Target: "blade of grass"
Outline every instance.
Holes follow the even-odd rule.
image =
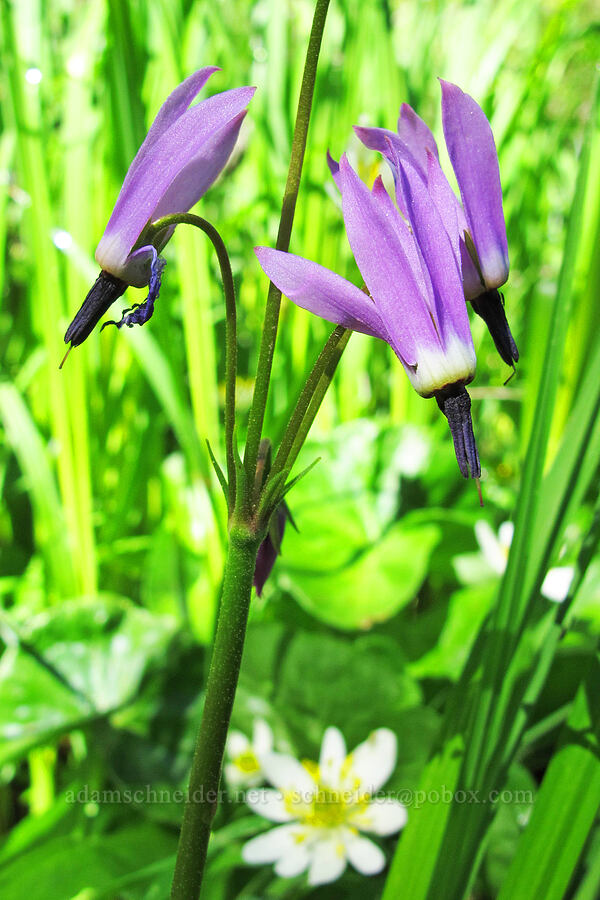
[[[33,281],[30,305],[34,330],[43,343],[46,353],[46,362],[44,383],[53,438],[60,449],[56,462],[61,496],[63,500],[64,520],[72,549],[76,579],[74,589],[79,592],[88,582],[85,539],[82,545],[78,528],[82,515],[79,510],[78,477],[71,438],[77,429],[78,411],[67,398],[65,380],[57,368],[64,351],[60,326],[63,316],[62,288],[56,251],[51,240],[53,221],[51,187],[48,170],[48,159],[45,151],[47,136],[39,93],[28,88],[24,75],[25,66],[20,54],[20,40],[15,29],[26,26],[27,7],[21,4],[17,10],[7,4],[2,4],[2,19],[9,83],[4,112],[17,129],[17,161],[24,188],[35,201],[27,210],[26,227],[33,260]]]
[[[500,893],[498,900],[528,900],[532,897],[542,896],[547,900],[562,900],[570,883],[600,806],[600,697],[597,689],[600,682],[600,661],[597,656],[588,675],[578,692],[566,727],[561,746],[550,762],[536,800],[531,819],[521,839]]]
[[[82,200],[87,194],[92,177],[93,159],[89,151],[90,140],[94,137],[96,122],[93,113],[91,56],[77,57],[79,69],[68,65],[80,48],[91,46],[101,24],[101,10],[99,4],[93,3],[80,8],[73,17],[70,37],[64,49],[67,60],[67,76],[64,92],[64,120],[61,135],[64,165],[63,186],[63,218],[61,222],[68,234],[77,236],[77,241],[84,246],[91,246],[93,242],[89,212]],[[97,587],[97,560],[93,522],[93,500],[92,496],[89,421],[88,363],[87,354],[76,354],[63,374],[71,415],[73,458],[76,497],[77,529],[81,551],[82,591],[89,595],[95,594]],[[89,282],[66,256],[65,293],[68,310],[76,310],[89,289]]]
[[[50,598],[56,599],[74,594],[75,580],[62,508],[47,451],[40,435],[22,398],[14,386],[5,383],[0,385],[0,414],[7,440],[18,461],[34,507],[36,541],[51,577],[49,584]]]

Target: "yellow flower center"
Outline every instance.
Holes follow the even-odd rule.
[[[342,767],[341,775],[346,786],[343,790],[332,787],[321,780],[318,763],[303,759],[302,764],[316,781],[315,791],[309,796],[303,796],[293,791],[285,792],[284,799],[286,810],[303,825],[318,828],[334,828],[346,823],[350,815],[366,807],[371,799],[368,795],[359,793],[360,783],[358,779],[352,780],[348,777],[351,761],[349,756]]]
[[[325,785],[319,783],[309,811],[305,814],[301,820],[303,824],[315,827],[334,827],[342,824],[346,821],[350,806],[354,806],[353,800],[347,801],[345,794],[334,790]]]
[[[241,772],[247,775],[257,773],[260,769],[260,765],[255,754],[249,750],[234,758],[233,763]]]

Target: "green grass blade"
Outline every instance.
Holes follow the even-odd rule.
[[[75,591],[75,579],[62,510],[54,475],[51,468],[46,447],[21,396],[14,386],[4,383],[0,385],[0,415],[8,443],[18,460],[25,482],[25,486],[32,500],[35,516],[35,539],[50,575],[48,592],[51,599],[56,600],[72,595]]]
[[[536,800],[531,819],[521,840],[499,896],[499,900],[528,900],[532,897],[543,897],[547,900],[562,900],[573,875],[600,806],[600,697],[597,690],[600,679],[600,662],[597,657],[593,662],[592,670],[578,692],[567,725],[563,744],[550,762]]]

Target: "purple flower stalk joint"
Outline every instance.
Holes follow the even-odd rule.
[[[82,343],[111,305],[129,286],[148,287],[148,297],[143,303],[124,311],[121,321],[113,323],[119,327],[145,323],[152,315],[159,292],[164,261],[159,255],[174,231],[174,225],[148,238],[148,228],[154,222],[168,215],[187,212],[205,193],[225,166],[237,139],[247,106],[256,90],[251,87],[241,87],[217,94],[195,105],[189,106],[218,67],[205,67],[192,74],[177,87],[164,102],[127,173],[108,224],[97,248],[95,257],[102,270],[64,336],[71,348]]]
[[[268,532],[259,547],[256,562],[253,582],[258,596],[261,596],[264,586],[271,573],[277,558],[281,551],[281,544],[288,519],[294,524],[287,504],[283,501],[275,511],[272,516]]]
[[[475,100],[455,85],[440,79],[442,90],[442,122],[447,148],[460,190],[462,205],[454,193],[440,166],[438,149],[434,136],[426,124],[407,103],[402,105],[396,132],[380,128],[354,127],[358,137],[369,148],[381,152],[390,164],[396,184],[398,205],[404,216],[408,214],[399,170],[405,160],[415,167],[424,181],[441,215],[461,271],[464,293],[475,311],[486,323],[503,362],[514,367],[519,355],[505,315],[503,298],[498,289],[507,281],[509,270],[509,261],[497,151],[490,125],[484,113]]]
[[[272,571],[277,558],[281,553],[281,543],[283,539],[285,528],[288,521],[298,530],[286,501],[282,500],[277,506],[271,515],[266,534],[259,547],[256,560],[253,582],[257,595],[261,597],[264,586]],[[256,478],[256,486],[259,492],[266,484],[271,468],[272,461],[271,442],[269,438],[263,438],[260,443],[257,461]]]

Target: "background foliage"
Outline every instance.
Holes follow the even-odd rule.
[[[180,79],[204,64],[220,65],[210,91],[251,83],[259,86],[231,169],[200,203],[202,214],[220,227],[232,257],[240,307],[240,422],[250,399],[266,286],[251,247],[274,242],[312,3],[307,0],[205,3],[192,0],[2,0],[0,309],[0,486],[1,693],[0,762],[1,895],[6,898],[164,898],[168,893],[182,805],[175,802],[96,803],[92,790],[182,789],[185,785],[223,566],[225,510],[207,460],[204,438],[218,448],[222,404],[224,305],[211,249],[195,234],[180,228],[169,245],[161,300],[148,328],[94,334],[58,372],[65,329],[97,273],[92,257],[126,170],[161,101]],[[357,280],[324,154],[348,151],[366,179],[376,176],[378,161],[352,137],[353,122],[394,126],[400,102],[409,101],[440,137],[438,74],[476,96],[490,118],[499,150],[511,260],[505,304],[523,358],[511,382],[479,320],[473,323],[479,370],[471,397],[484,474],[485,510],[456,469],[449,432],[436,407],[415,395],[387,345],[354,334],[298,467],[322,459],[289,497],[299,532],[288,529],[274,576],[253,608],[235,718],[245,732],[260,714],[296,754],[314,758],[325,726],[339,725],[351,746],[382,725],[399,734],[399,761],[390,789],[414,790],[451,717],[453,691],[480,625],[499,596],[497,578],[478,552],[473,525],[482,516],[495,527],[516,514],[515,563],[501,590],[499,610],[514,597],[512,622],[533,652],[548,623],[548,604],[527,610],[539,569],[577,562],[582,576],[551,653],[520,670],[542,673],[527,723],[506,760],[502,784],[541,793],[534,828],[526,828],[532,805],[502,804],[468,873],[476,897],[528,897],[515,871],[546,872],[546,896],[594,897],[599,878],[593,820],[600,798],[596,756],[598,716],[587,701],[600,628],[600,563],[596,557],[599,442],[598,427],[600,255],[600,145],[593,82],[599,44],[593,4],[585,2],[402,2],[334,0],[325,32],[308,151],[291,249]],[[207,896],[211,898],[334,896],[241,864],[240,845],[262,822],[234,801],[223,804],[212,849]],[[284,301],[267,425],[274,440],[330,327]],[[564,857],[564,841],[543,869],[541,851],[559,816],[580,838]],[[493,708],[481,747],[493,747],[513,719],[509,703]],[[405,896],[460,896],[467,876],[457,861],[462,887],[424,881]],[[339,896],[364,897],[365,880],[348,872]],[[405,851],[408,857],[423,833],[410,809]],[[572,734],[587,735],[594,752],[583,760]],[[383,892],[384,874],[367,883],[374,897]],[[393,872],[409,872],[401,851]]]

